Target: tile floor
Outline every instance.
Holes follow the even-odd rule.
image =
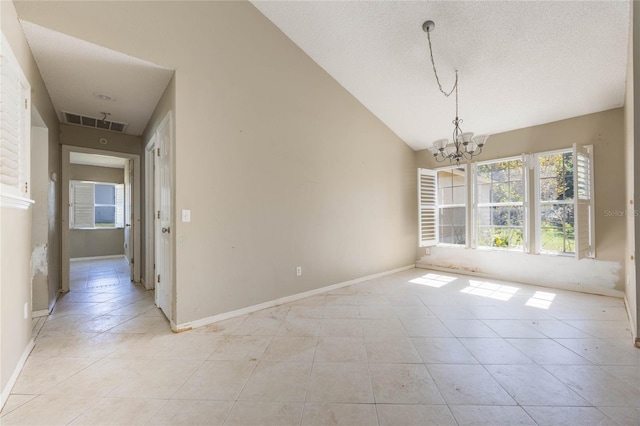
[[[217,424],[234,425],[535,425],[640,425],[640,351],[631,345],[629,325],[622,300],[414,269],[175,335],[153,302],[152,293],[130,283],[126,264],[117,261],[73,263],[71,292],[61,296],[51,317],[33,324],[38,333],[35,347],[2,413],[0,424],[143,425]]]

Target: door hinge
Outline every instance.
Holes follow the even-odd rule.
[[[26,193],[28,193],[28,182],[25,182],[25,186],[24,191]]]
[[[133,257],[131,260],[131,264],[134,264],[135,263],[135,259]]]
[[[156,149],[157,155],[159,158],[160,156],[160,148],[158,148]]]
[[[160,212],[158,209],[157,214],[157,219],[160,219]]]
[[[25,109],[28,109],[28,101],[25,97],[24,103]]]
[[[160,283],[160,274],[158,274],[157,278],[157,282]]]

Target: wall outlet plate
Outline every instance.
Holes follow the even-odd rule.
[[[297,267],[296,268],[296,276],[301,276],[302,274],[302,268],[303,267],[299,266]]]

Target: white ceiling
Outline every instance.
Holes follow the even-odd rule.
[[[120,168],[124,169],[126,164],[127,159],[118,157],[100,155],[96,154],[92,154],[77,152],[70,152],[70,163],[73,164],[86,165],[104,167],[116,168]]]
[[[526,1],[469,2],[455,1],[308,1],[286,2],[251,1],[255,6],[365,106],[415,150],[424,149],[437,139],[451,136],[455,107],[454,99],[443,97],[438,90],[429,60],[427,36],[421,29],[422,23],[429,19],[437,23],[432,38],[435,59],[441,81],[447,90],[453,85],[455,68],[459,70],[460,116],[464,121],[463,130],[477,133],[495,133],[559,120],[622,106],[624,101],[630,4],[626,1]]]
[[[110,113],[107,120],[126,123],[125,133],[133,135],[141,135],[147,125],[148,121],[174,72],[145,61],[40,26],[26,21],[21,21],[25,34],[58,116],[63,121],[61,111],[99,118],[103,118],[101,111]],[[111,101],[101,100],[93,93],[101,93],[111,95],[115,99]]]

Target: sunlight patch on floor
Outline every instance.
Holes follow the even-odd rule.
[[[536,291],[534,295],[524,304],[528,306],[544,309],[549,309],[552,303],[556,296],[555,293],[544,292],[540,291]]]
[[[410,283],[424,285],[436,288],[442,287],[457,279],[458,278],[449,276],[430,273],[409,281]]]
[[[461,292],[474,295],[505,301],[507,301],[520,289],[517,287],[487,282],[471,280],[469,282],[469,286],[461,290]]]

